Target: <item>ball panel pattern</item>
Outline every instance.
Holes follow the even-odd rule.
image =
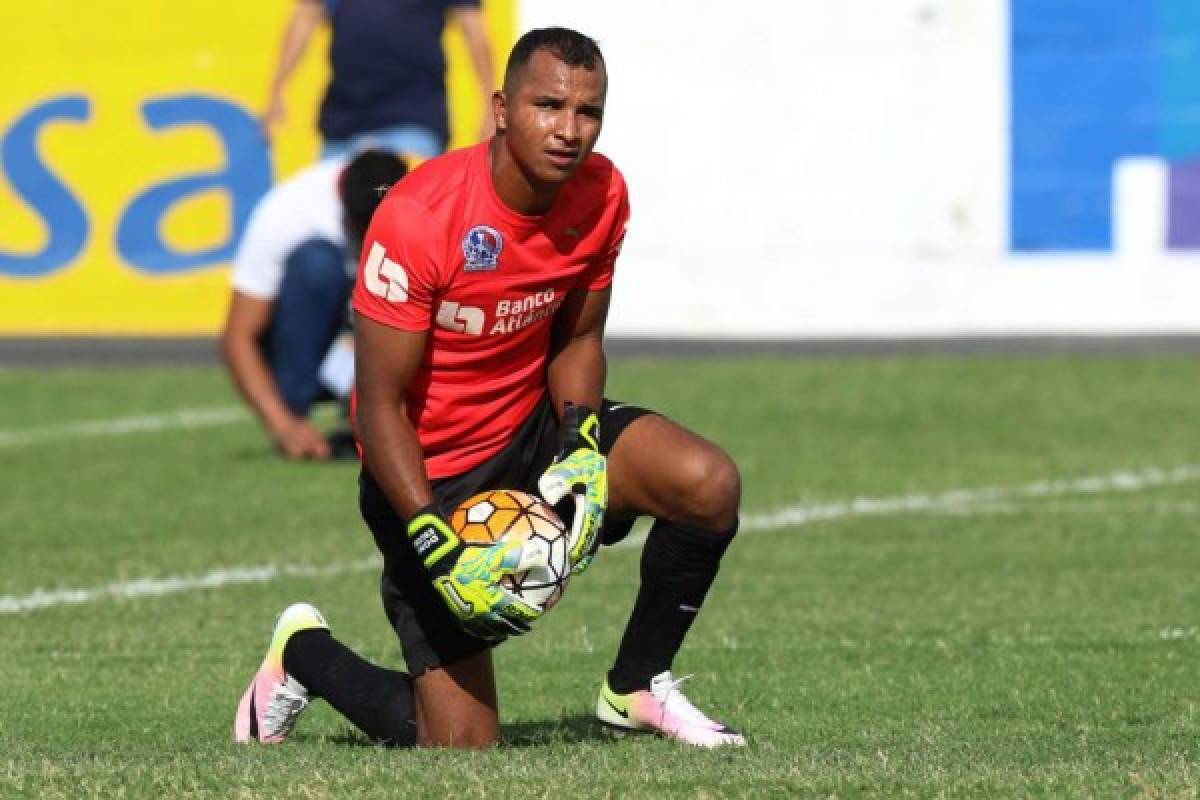
[[[505,537],[519,537],[524,540],[540,539],[550,554],[548,566],[535,568],[503,578],[503,585],[526,601],[548,610],[560,599],[570,576],[570,569],[565,526],[554,511],[537,497],[519,491],[502,489],[482,492],[463,502],[451,515],[450,524],[465,543],[486,547]]]

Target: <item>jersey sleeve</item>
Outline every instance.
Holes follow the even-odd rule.
[[[407,331],[430,330],[434,297],[440,285],[439,268],[444,242],[442,228],[424,207],[402,196],[393,194],[385,198],[374,215],[365,237],[351,302],[355,311],[381,324]]]
[[[613,194],[613,202],[617,207],[610,233],[602,251],[586,274],[585,283],[589,291],[598,291],[609,287],[613,280],[615,265],[624,240],[630,215],[630,211],[627,187],[623,179],[618,177],[618,184]]]

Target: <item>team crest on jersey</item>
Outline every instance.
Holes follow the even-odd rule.
[[[503,240],[500,233],[495,229],[486,225],[476,225],[468,231],[462,241],[462,249],[465,260],[464,271],[482,271],[493,270],[497,268],[499,256],[503,247]]]

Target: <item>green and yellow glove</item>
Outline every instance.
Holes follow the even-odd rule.
[[[600,544],[600,534],[608,501],[607,468],[605,456],[599,452],[600,431],[598,417],[589,407],[567,403],[562,420],[561,449],[553,464],[540,477],[538,486],[543,498],[551,505],[556,505],[569,493],[575,497],[575,512],[569,539],[569,551],[573,574],[579,574],[588,568]]]
[[[504,576],[547,563],[548,553],[535,542],[501,541],[489,547],[466,547],[434,504],[417,511],[408,524],[407,534],[415,550],[431,577],[433,587],[468,633],[487,640],[499,640],[509,636],[528,632],[532,623],[542,614],[542,610],[521,600],[499,583]]]

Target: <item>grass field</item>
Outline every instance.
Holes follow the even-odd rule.
[[[0,797],[210,797],[1039,796],[1196,797],[1200,786],[1200,537],[1200,368],[1192,359],[925,359],[622,361],[612,364],[611,395],[664,410],[728,447],[744,471],[746,525],[676,666],[692,698],[747,731],[752,746],[737,752],[696,752],[657,739],[606,739],[589,722],[598,681],[609,664],[636,586],[637,548],[610,548],[530,635],[498,650],[505,746],[486,753],[387,750],[365,744],[319,702],[284,747],[237,747],[230,742],[233,706],[262,654],[276,613],[292,600],[309,599],[324,611],[338,637],[375,660],[399,666],[398,650],[378,606],[374,549],[355,508],[355,467],[287,464],[275,459],[217,370],[0,372]]]

